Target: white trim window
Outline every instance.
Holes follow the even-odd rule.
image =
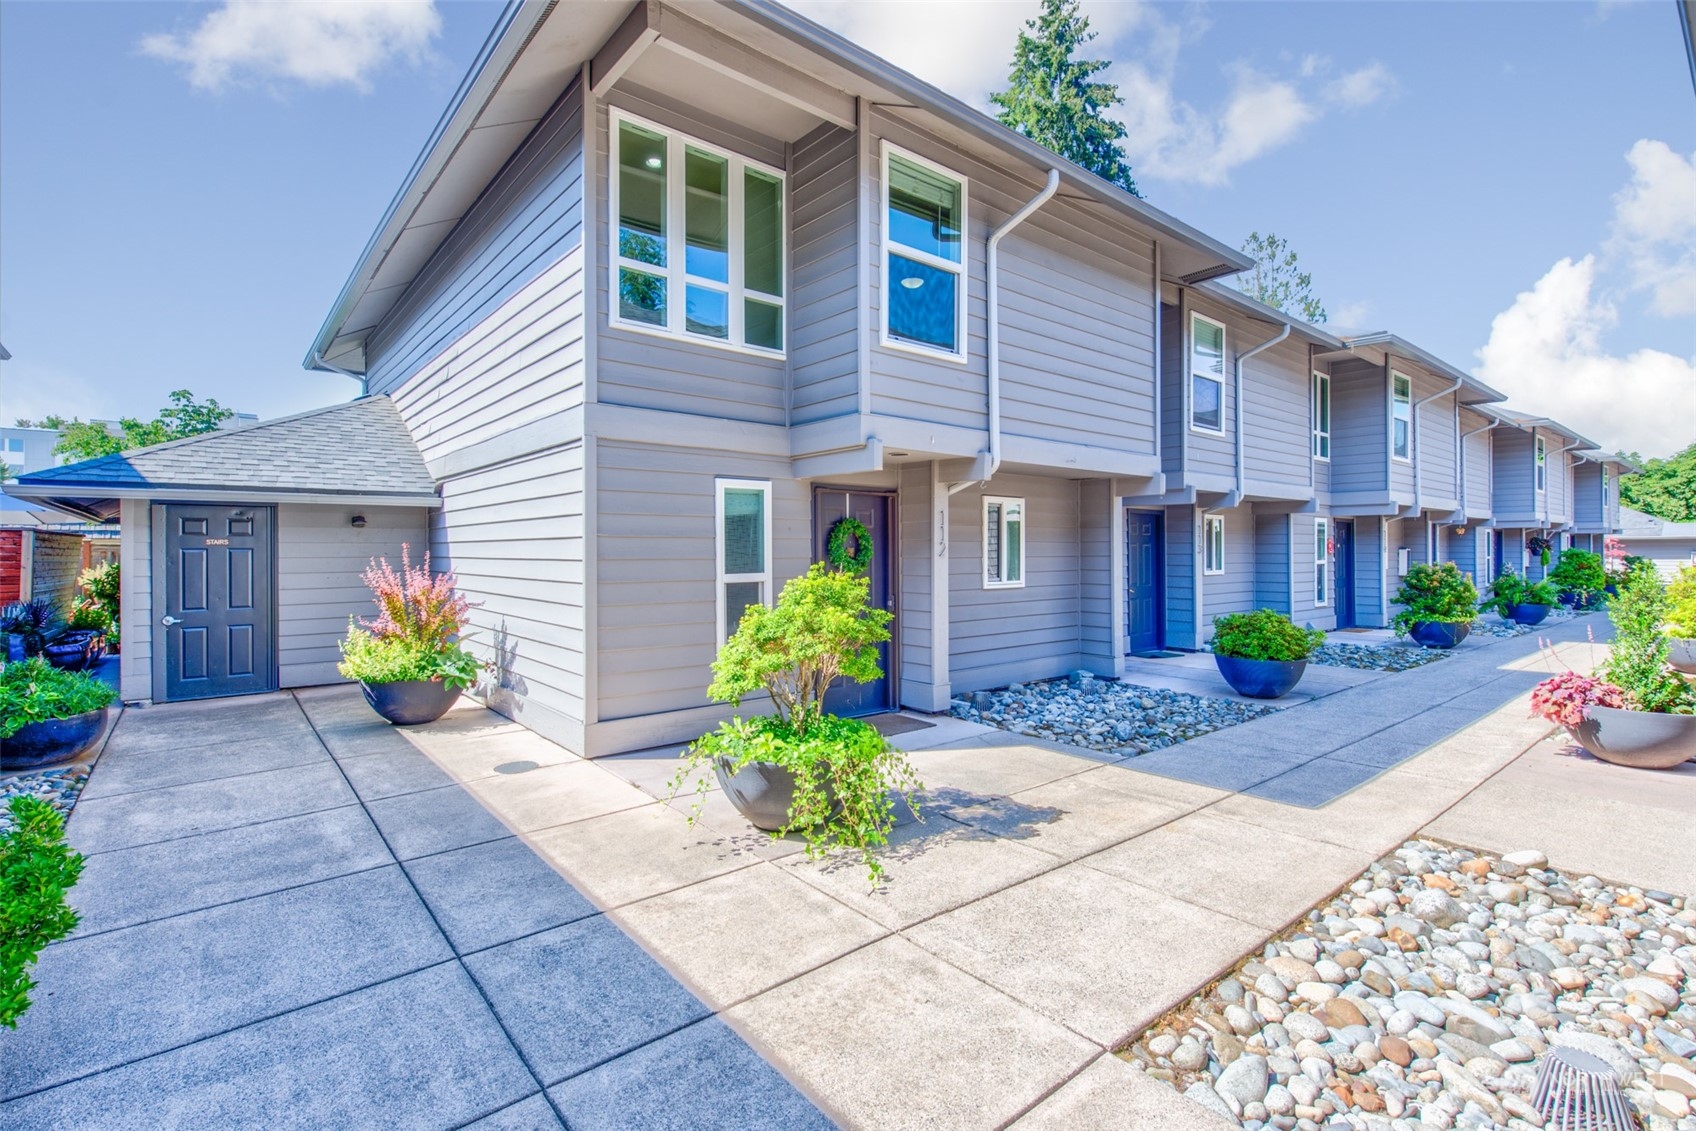
[[[1412,381],[1410,377],[1392,371],[1391,410],[1391,432],[1392,454],[1394,458],[1406,461],[1411,459],[1412,399]]]
[[[717,624],[720,641],[734,634],[745,610],[755,604],[771,605],[772,592],[771,539],[771,482],[765,481],[721,478],[716,481],[715,547]]]
[[[614,109],[610,117],[611,149],[609,215],[613,217],[616,246],[608,257],[613,302],[608,323],[618,328],[682,337],[707,344],[779,357],[784,351],[786,259],[785,175],[778,170]]]
[[[1027,540],[1025,525],[1025,499],[1017,498],[984,496],[984,517],[983,536],[984,588],[1022,588],[1025,584],[1025,568]]]
[[[1314,371],[1312,375],[1312,406],[1313,458],[1322,461],[1329,461],[1331,453],[1331,381],[1328,374]]]
[[[1496,576],[1494,557],[1494,543],[1491,531],[1485,527],[1479,527],[1476,531],[1476,536],[1479,544],[1475,551],[1477,559],[1483,563],[1482,577],[1487,581],[1493,581]]]
[[[1316,607],[1327,607],[1330,602],[1330,566],[1331,544],[1329,519],[1318,517],[1315,522],[1314,567],[1314,603]]]
[[[1436,522],[1428,522],[1428,552],[1427,563],[1433,565],[1438,564],[1441,558],[1441,524]]]
[[[1214,514],[1204,515],[1204,575],[1223,575],[1226,569],[1224,516]]]
[[[1608,516],[1611,500],[1612,479],[1608,468],[1604,466],[1601,470],[1601,502],[1604,519]]]
[[[884,298],[881,305],[881,344],[963,362],[966,358],[966,246],[968,187],[966,178],[885,142],[882,147]]]
[[[1226,365],[1226,329],[1224,325],[1199,313],[1192,312],[1190,331],[1190,369],[1191,383],[1190,428],[1222,435],[1225,427],[1224,397]]]
[[[1547,472],[1546,451],[1544,438],[1540,436],[1534,436],[1534,472],[1535,490],[1539,493],[1545,493],[1547,486]]]

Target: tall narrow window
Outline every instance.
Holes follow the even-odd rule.
[[[1479,543],[1476,557],[1484,563],[1483,577],[1492,581],[1496,576],[1493,539],[1491,531],[1485,527],[1481,527],[1475,532]]]
[[[1016,498],[984,497],[984,588],[1011,588],[1024,586],[1024,522],[1025,500]]]
[[[1610,506],[1611,492],[1611,476],[1609,470],[1604,466],[1601,471],[1601,500],[1604,519],[1606,518]]]
[[[1331,452],[1331,398],[1330,379],[1327,374],[1313,372],[1312,406],[1313,458],[1321,460],[1329,460]]]
[[[1225,373],[1225,327],[1199,314],[1191,314],[1191,427],[1207,431],[1224,432],[1223,396]]]
[[[1410,377],[1397,373],[1392,373],[1392,451],[1395,458],[1407,460],[1411,454],[1411,401],[1412,383]]]
[[[609,319],[615,326],[676,335],[757,352],[780,353],[784,345],[784,180],[780,172],[614,111],[611,210],[617,218],[616,250],[609,258],[617,300]]]
[[[1534,460],[1535,488],[1537,492],[1545,492],[1547,484],[1545,442],[1541,435],[1534,438]]]
[[[772,578],[770,550],[771,535],[770,482],[720,478],[717,482],[717,521],[718,625],[721,640],[734,633],[746,609],[754,605],[770,603]]]
[[[965,354],[965,266],[966,180],[928,162],[884,146],[884,224],[885,266],[883,296],[883,343],[914,347],[963,359]]]
[[[1428,526],[1428,551],[1427,562],[1434,565],[1438,563],[1441,557],[1441,525],[1432,521]]]
[[[1205,515],[1204,520],[1204,573],[1210,575],[1224,574],[1225,570],[1225,546],[1224,519],[1222,515]]]
[[[1323,607],[1328,605],[1330,600],[1330,525],[1328,519],[1318,517],[1315,524],[1314,571],[1314,602],[1316,606]]]

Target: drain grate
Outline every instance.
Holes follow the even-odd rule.
[[[1638,1125],[1623,1097],[1615,1071],[1600,1058],[1572,1048],[1558,1047],[1550,1051],[1540,1066],[1533,1102],[1543,1116],[1545,1131],[1637,1131]]]

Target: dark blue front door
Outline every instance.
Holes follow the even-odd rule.
[[[814,497],[814,561],[828,561],[827,546],[832,528],[845,517],[857,519],[871,534],[874,554],[868,571],[871,604],[897,614],[894,592],[893,495],[880,492],[817,488]],[[880,679],[863,684],[840,678],[826,693],[825,710],[841,716],[864,716],[894,709],[895,650],[890,641],[879,646],[879,666],[883,674]],[[892,620],[889,626],[893,638],[898,631],[898,624]]]
[[[272,510],[265,506],[173,505],[165,507],[165,602],[160,619],[165,657],[164,699],[179,700],[273,691],[277,686],[272,611]]]
[[[1335,520],[1332,527],[1334,544],[1335,578],[1333,584],[1336,596],[1337,628],[1355,627],[1356,622],[1354,568],[1354,524],[1352,520]]]
[[[1160,513],[1126,509],[1125,514],[1125,552],[1127,633],[1126,652],[1132,654],[1159,651],[1163,648],[1162,538],[1163,517]]]

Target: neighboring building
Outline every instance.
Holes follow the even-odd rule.
[[[1594,442],[1552,419],[1497,409],[1500,425],[1493,434],[1495,569],[1506,566],[1534,580],[1543,578],[1564,549],[1576,547],[1600,553],[1606,536],[1622,529],[1617,477],[1634,469],[1628,460],[1602,452]],[[1530,545],[1533,538],[1545,539],[1550,545],[1548,566]]]
[[[61,435],[57,430],[42,428],[0,427],[0,462],[4,462],[12,478],[56,466],[61,462],[53,451]],[[79,521],[75,516],[25,501],[6,494],[0,494],[0,526],[46,526]]]
[[[1664,579],[1671,581],[1683,567],[1696,566],[1696,522],[1670,522],[1630,508],[1621,508],[1621,524],[1620,537],[1627,553],[1650,559]]]
[[[1129,654],[1203,644],[1215,614],[1266,604],[1318,625],[1384,625],[1405,562],[1452,557],[1475,571],[1493,496],[1489,388],[1389,333],[1342,340],[1210,281],[1248,267],[1243,255],[1078,168],[774,2],[730,0],[714,4],[513,4],[365,250],[312,347],[307,364],[360,376],[369,394],[349,405],[24,477],[19,493],[99,518],[121,514],[125,538],[125,698],[183,699],[334,679],[335,641],[366,603],[357,573],[371,555],[427,546],[476,604],[472,644],[495,663],[489,704],[576,750],[598,755],[696,737],[729,711],[705,698],[711,659],[744,610],[822,557],[832,526],[850,514],[873,531],[872,599],[895,615],[880,682],[832,692],[836,711],[945,710],[952,694],[1086,669],[1119,676]],[[239,564],[253,591],[195,587]]]

